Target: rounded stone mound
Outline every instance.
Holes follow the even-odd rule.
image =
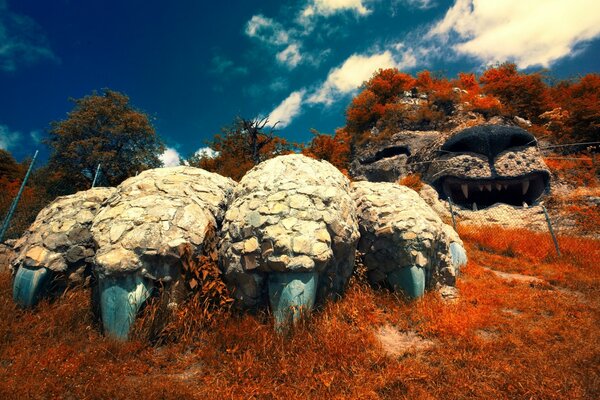
[[[376,286],[384,286],[401,291],[410,297],[420,297],[426,288],[440,288],[444,286],[454,286],[459,267],[466,262],[462,242],[454,230],[442,221],[439,217],[416,192],[406,187],[391,183],[378,183],[363,181],[352,183],[352,195],[356,202],[361,236],[358,247],[363,255],[369,281]]]
[[[147,170],[137,176],[128,179],[119,185],[115,194],[108,199],[106,207],[95,217],[92,232],[99,248],[96,257],[98,273],[106,275],[128,273],[138,271],[148,278],[155,279],[169,277],[169,266],[159,260],[160,256],[169,257],[180,245],[189,243],[195,247],[202,246],[208,233],[214,233],[224,214],[235,184],[231,179],[193,167],[180,166],[176,167]]]
[[[211,253],[216,254],[217,231],[229,202],[235,185],[233,180],[197,168],[181,166],[148,170],[121,183],[114,195],[107,200],[105,208],[93,219],[92,234],[99,247],[95,258],[98,278],[99,307],[105,332],[114,337],[121,339],[127,338],[128,332],[138,310],[151,294],[157,282],[167,285],[169,300],[173,300],[178,289],[184,290],[180,284],[183,271],[181,259],[184,249],[191,248],[194,254]]]
[[[287,302],[287,306],[304,305],[309,309],[328,295],[342,294],[353,271],[356,246],[359,236],[354,203],[349,192],[349,180],[328,162],[315,160],[301,155],[288,155],[277,157],[259,164],[245,175],[235,190],[234,199],[224,218],[219,251],[224,279],[231,288],[237,305],[242,308],[250,308],[265,305],[269,299],[276,315],[276,321],[281,322],[286,318],[276,314],[281,311],[285,314],[285,308],[278,302]]]
[[[92,221],[101,208],[104,201],[117,191],[113,188],[95,188],[85,191],[81,191],[72,195],[59,197],[41,211],[34,222],[23,235],[14,245],[16,256],[12,263],[14,269],[23,266],[31,268],[46,268],[57,273],[69,274],[71,280],[78,281],[82,280],[85,267],[92,263],[96,248],[90,232]]]

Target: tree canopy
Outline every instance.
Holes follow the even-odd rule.
[[[185,160],[187,164],[226,176],[238,181],[256,164],[279,155],[292,153],[298,147],[283,138],[274,135],[274,125],[267,129],[268,123],[268,118],[256,119],[246,119],[237,117],[231,125],[222,128],[220,134],[215,135],[213,139],[208,145],[212,150],[216,152],[216,156],[212,156],[205,153],[193,154]]]
[[[89,189],[97,167],[101,163],[102,184],[113,186],[143,170],[162,166],[159,157],[164,150],[164,145],[157,135],[146,114],[132,107],[127,96],[117,91],[104,89],[101,94],[94,93],[79,99],[73,99],[75,106],[66,119],[51,123],[48,142],[52,149],[49,164],[52,169],[61,173],[64,179],[71,181],[76,190]]]

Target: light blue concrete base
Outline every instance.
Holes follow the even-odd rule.
[[[45,294],[46,296],[48,287],[51,281],[51,271],[46,268],[35,268],[35,269],[22,266],[17,270],[14,280],[13,287],[13,301],[22,307],[27,308],[34,307]]]
[[[460,268],[466,265],[468,260],[467,257],[466,252],[463,246],[456,242],[452,242],[450,245],[450,251],[453,265],[457,273],[460,273]]]
[[[285,330],[297,323],[303,313],[310,312],[314,306],[317,290],[318,276],[316,272],[296,273],[289,272],[281,273],[275,273],[271,272],[268,278],[268,284],[270,305],[275,319],[275,329],[280,332]]]
[[[135,275],[128,275],[115,278],[111,277],[99,279],[101,317],[105,335],[112,337],[119,340],[127,340],[131,326],[135,320],[137,314],[140,308],[150,296],[153,288],[153,285],[151,281]]]
[[[425,289],[426,273],[425,269],[415,266],[405,267],[397,269],[388,274],[387,278],[394,291],[403,292],[408,298],[417,298],[423,296]]]

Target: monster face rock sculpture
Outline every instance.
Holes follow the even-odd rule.
[[[225,280],[232,289],[238,306],[242,308],[254,308],[270,303],[278,329],[299,318],[301,310],[310,310],[314,305],[328,296],[342,293],[353,271],[356,245],[359,236],[354,203],[349,193],[349,181],[330,163],[317,161],[301,155],[290,155],[277,157],[260,164],[245,175],[235,190],[234,200],[225,216],[220,245],[220,258]]]
[[[186,167],[175,167],[149,170],[123,182],[112,197],[108,199],[107,205],[94,219],[92,232],[99,248],[96,255],[96,268],[101,316],[105,333],[120,339],[125,339],[138,310],[150,295],[154,286],[158,283],[168,287],[173,294],[183,284],[180,280],[181,275],[180,246],[190,245],[198,254],[207,246],[215,246],[217,230],[225,212],[235,183],[231,179],[196,168]]]
[[[15,251],[17,255],[12,264],[15,274],[13,293],[14,301],[24,307],[33,307],[42,296],[46,294],[52,281],[58,280],[63,283],[82,283],[89,274],[96,248],[90,232],[92,221],[101,208],[103,202],[115,192],[115,188],[96,188],[67,196],[59,197],[39,213],[35,221],[15,244]]]
[[[550,174],[539,153],[536,139],[528,132],[518,127],[499,125],[480,125],[461,131],[447,140],[439,151],[439,155],[431,165],[424,178],[433,185],[443,199],[449,199],[463,207],[475,210],[485,208],[496,203],[503,203],[517,206],[534,204],[548,189]]]
[[[403,293],[408,297],[413,298],[422,296],[426,288],[442,289],[454,286],[460,267],[466,263],[466,256],[462,242],[454,230],[442,222],[438,215],[411,189],[392,183],[376,183],[363,181],[352,183],[352,193],[357,205],[361,237],[359,243],[359,251],[365,255],[363,261],[367,269],[368,280],[375,286],[384,286]]]

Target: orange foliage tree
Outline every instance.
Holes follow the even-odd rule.
[[[338,129],[333,136],[321,133],[314,129],[312,129],[313,137],[309,146],[304,148],[301,152],[305,155],[316,159],[325,160],[329,162],[336,167],[346,175],[348,175],[348,170],[350,159],[350,137],[346,130],[342,129]]]
[[[575,82],[563,81],[551,89],[552,97],[555,102],[555,105],[566,111],[566,120],[564,124],[566,132],[561,132],[572,140],[585,142],[600,141],[600,74],[588,74]]]
[[[545,111],[549,109],[550,101],[548,88],[543,79],[542,73],[538,72],[527,74],[519,72],[515,64],[511,63],[505,63],[498,66],[487,69],[480,78],[480,82],[484,93],[492,95],[500,99],[506,113],[510,115],[517,115],[536,123],[540,122],[539,116]]]
[[[189,165],[200,168],[226,176],[238,181],[243,177],[245,173],[258,163],[273,157],[280,155],[293,153],[297,146],[280,137],[274,135],[273,130],[266,132],[261,128],[262,122],[240,118],[236,118],[231,126],[222,128],[222,132],[215,135],[213,139],[208,145],[216,154],[215,156],[205,153],[193,154],[184,161]],[[247,126],[253,122],[260,122],[255,131],[250,131]]]

